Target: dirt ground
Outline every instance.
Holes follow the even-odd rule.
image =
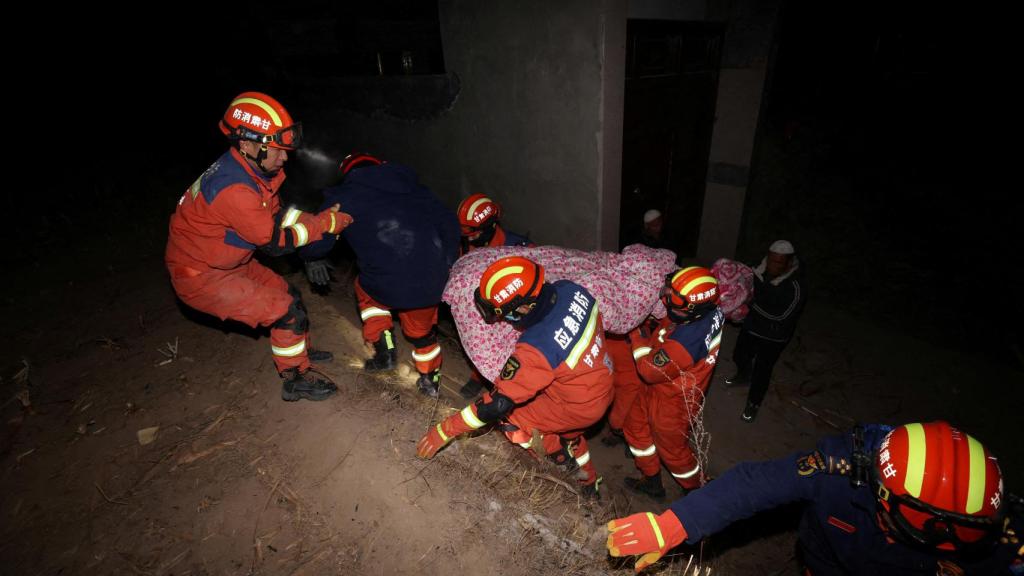
[[[627,574],[631,571],[605,557],[601,525],[612,517],[667,505],[625,493],[621,480],[636,471],[621,447],[605,447],[594,430],[593,459],[603,478],[601,503],[581,503],[567,477],[533,460],[495,434],[456,442],[429,463],[415,459],[414,446],[429,424],[465,404],[454,392],[469,373],[455,340],[444,338],[446,394],[436,402],[416,393],[408,364],[397,376],[369,377],[359,371],[364,350],[348,276],[341,274],[330,295],[311,294],[301,273],[287,276],[304,291],[317,347],[334,351],[337,360],[323,368],[339,385],[340,393],[325,402],[282,403],[265,333],[212,320],[178,305],[159,259],[154,259],[86,281],[64,282],[37,289],[30,274],[12,279],[1,305],[7,324],[0,339],[0,385],[4,427],[0,441],[0,572],[12,574],[446,574]],[[812,445],[819,436],[848,429],[855,420],[894,422],[944,417],[972,432],[1000,455],[1010,488],[1018,492],[1024,479],[1019,417],[1024,379],[1019,367],[1000,365],[962,350],[942,349],[907,336],[898,327],[874,325],[821,301],[810,301],[796,338],[783,356],[761,416],[751,425],[739,420],[747,390],[725,388],[736,329],[727,327],[721,362],[708,395],[704,423],[711,438],[710,471],[714,475],[743,460],[776,457]],[[797,512],[790,508],[763,514],[679,555],[660,569],[666,574],[708,574],[797,574],[793,550]],[[400,357],[408,359],[408,346],[400,341]]]

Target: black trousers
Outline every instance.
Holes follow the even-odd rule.
[[[733,353],[733,359],[740,373],[750,376],[750,387],[747,401],[757,405],[761,405],[767,392],[775,365],[788,342],[778,342],[761,338],[741,329]]]

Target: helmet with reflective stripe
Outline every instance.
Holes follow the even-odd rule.
[[[493,322],[503,318],[513,320],[516,316],[516,309],[522,306],[535,304],[540,294],[544,281],[544,271],[542,266],[524,257],[514,256],[501,259],[491,264],[482,274],[479,286],[475,292],[474,297],[478,309],[486,321]]]
[[[276,100],[268,95],[258,92],[243,92],[232,101],[219,123],[220,130],[231,140],[250,140],[267,146],[289,150],[294,150],[300,146],[302,137],[301,124],[293,122],[292,118],[285,108]]]
[[[353,169],[369,165],[373,166],[383,164],[383,161],[369,154],[359,152],[355,152],[346,156],[340,164],[339,169],[342,175],[346,175]]]
[[[946,550],[959,550],[988,540],[1001,526],[1006,506],[1001,472],[995,457],[979,441],[942,421],[907,424],[891,431],[884,439],[874,457],[873,477],[883,523],[898,537],[911,543]]]
[[[662,302],[668,310],[673,320],[680,322],[688,322],[696,319],[717,306],[719,299],[718,281],[706,267],[692,266],[677,270],[667,275],[665,283],[661,293]]]
[[[458,206],[457,214],[463,235],[470,235],[485,227],[490,223],[496,221],[500,214],[500,206],[491,199],[483,194],[478,193],[470,196],[462,201]]]

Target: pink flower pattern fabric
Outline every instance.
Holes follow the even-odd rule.
[[[675,254],[668,250],[651,248],[636,244],[625,247],[621,254],[609,252],[588,252],[552,246],[524,247],[498,247],[478,249],[458,260],[452,269],[442,299],[449,304],[464,348],[473,363],[484,377],[493,381],[514,349],[519,334],[507,323],[486,324],[475,307],[473,296],[483,272],[492,263],[507,256],[523,256],[539,263],[545,268],[545,282],[567,279],[586,287],[596,298],[606,331],[621,334],[627,333],[638,325],[649,315],[661,318],[667,314],[658,297],[666,275],[675,269]]]
[[[720,297],[719,305],[727,319],[734,322],[741,322],[746,316],[748,312],[748,303],[753,295],[753,270],[744,264],[728,259],[722,258],[717,260],[711,269],[712,274],[719,281]]]

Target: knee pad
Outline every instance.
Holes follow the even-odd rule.
[[[293,298],[285,315],[278,319],[271,327],[289,330],[298,335],[304,335],[308,330],[309,323],[306,309],[301,299],[301,294],[293,286],[289,285],[289,293]]]
[[[405,339],[416,348],[424,348],[437,343],[437,334],[436,327],[432,327],[430,331],[424,336],[414,338],[404,334]]]
[[[495,422],[505,417],[514,407],[514,402],[508,397],[496,392],[492,394],[490,402],[484,402],[483,399],[478,400],[476,404],[478,418],[485,422]]]

